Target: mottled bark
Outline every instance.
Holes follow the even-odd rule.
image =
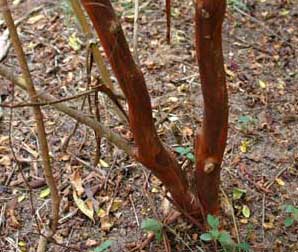
[[[200,200],[206,212],[211,213],[217,213],[219,209],[219,201],[218,197],[219,191],[220,168],[226,144],[228,120],[228,99],[225,78],[224,62],[222,48],[222,25],[225,13],[226,3],[224,0],[196,0],[196,48],[200,71],[201,85],[204,101],[204,115],[202,128],[198,133],[196,137],[196,182]]]

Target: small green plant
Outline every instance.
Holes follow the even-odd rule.
[[[207,215],[207,221],[210,228],[211,229],[207,233],[203,233],[200,237],[201,240],[207,242],[214,241],[219,243],[223,249],[223,251],[228,252],[238,251],[249,252],[250,250],[249,244],[245,242],[243,243],[236,244],[232,239],[230,235],[227,231],[219,231],[219,220],[218,218],[211,215]]]
[[[72,21],[72,17],[74,16],[73,10],[72,8],[69,0],[64,0],[59,2],[59,7],[62,11],[62,12],[64,15],[64,21],[67,26]]]
[[[284,225],[287,227],[293,226],[292,225],[296,222],[298,223],[298,208],[297,208],[292,205],[283,205],[283,209],[287,215],[288,215],[284,221]]]
[[[180,146],[178,147],[174,150],[182,156],[184,156],[188,159],[193,162],[195,161],[195,158],[192,152],[192,151],[191,147],[186,147]]]
[[[232,8],[233,9],[235,9],[248,10],[248,9],[247,5],[242,1],[244,0],[228,0],[228,6]]]
[[[256,126],[258,122],[258,120],[250,116],[246,115],[243,115],[239,117],[237,121],[238,126],[242,132],[246,133],[252,130],[252,128]]]
[[[99,247],[97,247],[92,251],[95,252],[108,252],[112,251],[110,249],[114,241],[110,240],[106,240],[106,241],[102,243]]]
[[[143,221],[141,225],[141,228],[147,232],[151,232],[155,234],[155,238],[159,241],[163,240],[162,239],[163,224],[158,221],[159,220],[148,218]]]

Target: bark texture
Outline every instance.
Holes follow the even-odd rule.
[[[219,191],[220,167],[225,149],[227,136],[228,116],[228,100],[225,77],[224,63],[222,47],[222,25],[225,13],[226,5],[226,0],[196,0],[196,15],[195,19],[196,23],[196,48],[200,71],[201,85],[204,101],[204,115],[202,128],[198,133],[196,137],[196,182],[200,200],[206,212],[211,213],[217,213],[219,209],[219,201],[218,197]]]
[[[111,4],[110,0],[83,0],[82,3],[93,23],[119,84],[128,101],[130,126],[133,133],[136,146],[135,157],[139,161],[156,175],[164,184],[171,194],[175,202],[182,208],[189,212],[191,212],[197,209],[193,195],[189,189],[188,183],[178,163],[172,154],[162,144],[156,132],[153,119],[150,99],[143,75],[139,68],[135,63],[131,54],[122,29]]]
[[[196,46],[199,64],[204,102],[204,117],[201,133],[196,136],[196,174],[195,191],[190,187],[187,180],[174,156],[161,142],[157,134],[154,124],[149,94],[145,84],[144,76],[134,61],[131,54],[122,29],[111,4],[110,0],[82,0],[83,5],[92,21],[117,79],[128,101],[130,126],[133,133],[136,146],[135,157],[139,161],[156,175],[163,183],[171,194],[175,202],[190,215],[196,215],[201,212],[202,204],[205,213],[216,213],[220,207],[218,197],[220,169],[226,142],[227,134],[228,112],[227,97],[221,35],[226,4],[224,0],[196,0]],[[167,15],[169,11],[170,0],[167,0]]]

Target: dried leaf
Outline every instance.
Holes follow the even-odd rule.
[[[245,140],[244,139],[241,143],[240,149],[242,153],[247,153],[249,147],[250,141]]]
[[[267,85],[264,81],[260,80],[258,80],[258,81],[260,88],[264,89],[268,86]]]
[[[39,198],[45,198],[49,196],[50,194],[50,189],[51,188],[47,187],[41,191],[39,196],[41,197]]]
[[[247,191],[244,189],[238,188],[234,188],[233,191],[233,200],[237,200],[241,198],[242,196],[246,194]]]
[[[41,20],[45,18],[45,16],[41,14],[37,14],[39,15],[36,15],[28,19],[27,23],[31,25],[36,23]]]
[[[278,185],[283,186],[285,185],[285,183],[282,179],[278,178],[276,178],[275,181],[276,181]]]
[[[108,166],[110,165],[103,160],[101,158],[100,161],[99,160],[101,167],[106,168],[110,167]]]
[[[19,203],[26,199],[26,194],[22,194],[22,195],[18,197],[18,203]]]
[[[113,227],[113,223],[110,218],[110,217],[106,215],[100,219],[101,223],[101,230],[104,231],[108,232]]]
[[[97,213],[98,217],[102,218],[102,217],[106,216],[107,213],[106,212],[104,209],[100,208]]]
[[[73,197],[76,204],[80,211],[84,214],[90,219],[94,222],[94,216],[93,218],[94,212],[93,206],[91,209],[82,199],[81,199],[78,197],[75,191],[73,191]]]
[[[248,206],[247,205],[243,205],[242,212],[242,213],[244,217],[249,218],[250,216],[250,210]]]
[[[79,197],[80,196],[85,192],[83,191],[85,191],[83,187],[82,182],[81,176],[79,170],[76,170],[71,176],[70,181],[71,179],[71,183],[73,187],[76,191]]]
[[[110,210],[111,212],[115,212],[121,208],[123,203],[124,202],[120,199],[115,199],[112,204],[112,206]]]
[[[76,51],[79,51],[81,48],[81,44],[82,42],[77,37],[75,33],[73,33],[69,38],[69,39],[68,43],[71,48]]]
[[[263,227],[267,230],[274,229],[274,224],[270,222],[265,223],[267,222],[263,223]]]
[[[0,160],[0,165],[4,166],[5,167],[9,167],[11,165],[11,161],[9,157],[10,156],[3,156]]]

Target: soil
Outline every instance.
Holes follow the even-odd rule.
[[[255,0],[229,1],[223,34],[230,111],[228,143],[222,167],[222,209],[220,217],[220,229],[230,233],[234,241],[248,242],[252,251],[298,251],[298,219],[289,228],[283,223],[289,215],[284,209],[285,204],[298,207],[298,43],[298,1]],[[159,180],[143,167],[104,139],[101,144],[101,162],[97,167],[93,167],[96,145],[93,131],[80,124],[71,140],[65,153],[60,148],[75,126],[75,121],[49,106],[42,106],[54,170],[61,197],[60,225],[47,251],[90,251],[106,240],[113,240],[112,251],[126,251],[145,240],[148,234],[141,228],[142,221],[148,218],[162,220],[172,207],[166,199],[166,192]],[[164,1],[144,1],[140,2],[138,42],[138,60],[145,77],[152,100],[153,112],[160,138],[174,150],[178,147],[192,147],[195,130],[200,126],[203,112],[203,103],[194,46],[193,1],[172,1],[172,18],[171,45],[166,44],[166,25]],[[48,223],[51,206],[48,190],[43,177],[37,143],[34,119],[28,107],[14,108],[12,119],[8,108],[4,108],[4,117],[0,124],[0,251],[35,251],[39,238],[36,220],[43,226]],[[87,40],[82,34],[78,23],[66,1],[15,1],[12,9],[15,20],[25,17],[17,27],[36,88],[53,95],[58,99],[69,97],[84,91],[87,84],[86,70]],[[169,228],[165,228],[173,251],[222,251],[221,247],[200,240],[201,232],[184,218],[180,218]],[[101,121],[128,140],[132,140],[132,136],[126,124],[121,123],[111,108],[111,103],[104,95],[100,95],[100,105]],[[121,0],[113,2],[121,20],[129,45],[133,45],[133,1]],[[14,93],[14,104],[28,101],[27,95],[0,76],[1,87],[0,92],[9,94],[6,102],[11,101]],[[81,184],[83,188],[80,197],[93,206],[95,212],[93,221],[87,217],[74,199],[73,193]],[[1,63],[13,70],[14,74],[21,74],[13,48]],[[164,243],[153,240],[142,251],[165,251]],[[68,101],[68,105],[79,110],[82,102],[81,98]],[[183,167],[192,166],[192,161],[176,153]],[[32,191],[25,185],[20,170],[31,184]],[[0,30],[2,34],[6,28],[0,17]],[[95,66],[92,71],[93,80],[99,75]],[[41,8],[28,16],[27,12],[37,7]],[[18,166],[11,151],[12,146],[18,161]],[[84,112],[90,113],[86,105]],[[13,143],[8,143],[11,135]]]

